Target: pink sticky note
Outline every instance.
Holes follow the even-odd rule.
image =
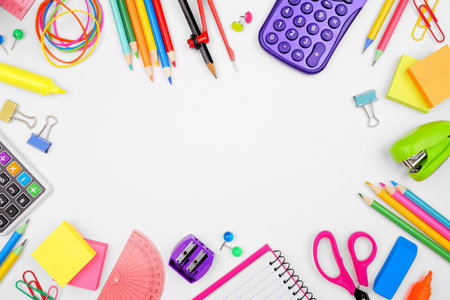
[[[105,258],[108,246],[108,244],[87,239],[85,239],[88,244],[94,249],[97,254],[92,259],[68,284],[69,285],[87,289],[95,291],[98,288],[101,276]]]

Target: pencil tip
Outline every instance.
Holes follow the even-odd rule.
[[[383,187],[387,186],[383,183],[381,182],[380,182],[380,185]]]
[[[376,64],[377,60],[374,60],[372,66],[374,66]]]
[[[168,78],[169,83],[172,85],[172,79],[170,75]]]
[[[363,198],[362,194],[360,193],[357,194],[362,198]]]
[[[151,75],[149,76],[152,82],[155,81],[153,79],[153,75]]]
[[[173,67],[176,67],[176,64],[174,60],[172,63]]]
[[[135,55],[137,59],[139,58],[138,55],[138,51],[137,52],[136,50]]]
[[[368,185],[372,185],[370,182],[366,181],[365,183]]]
[[[129,67],[131,71],[132,69],[132,64],[129,64]]]
[[[391,180],[391,183],[395,186],[399,185],[394,181]]]
[[[30,218],[28,218],[25,223],[28,224],[30,220]]]
[[[26,239],[19,245],[23,246],[27,241],[27,239]]]

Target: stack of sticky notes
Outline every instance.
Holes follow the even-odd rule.
[[[400,59],[392,80],[391,84],[387,93],[386,98],[404,105],[424,113],[426,113],[432,108],[450,97],[450,47],[447,45],[420,61],[404,54]]]
[[[65,221],[55,229],[32,254],[35,259],[60,286],[63,287],[68,284],[93,290],[97,289],[103,266],[104,259],[106,254],[107,244],[89,240],[85,240],[67,221]]]

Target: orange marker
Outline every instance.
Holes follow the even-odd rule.
[[[413,285],[411,290],[406,300],[427,300],[430,298],[431,294],[431,288],[430,284],[432,279],[432,271],[429,271],[426,277],[422,280],[417,282]]]

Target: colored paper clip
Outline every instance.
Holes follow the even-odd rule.
[[[414,40],[418,41],[422,40],[427,30],[428,29],[432,35],[436,42],[441,43],[445,40],[445,35],[438,23],[438,21],[434,13],[437,4],[440,0],[437,0],[432,9],[429,5],[427,0],[422,0],[423,4],[417,6],[416,0],[413,0],[414,5],[420,15],[414,27],[412,32],[412,36]],[[418,40],[415,36],[415,31],[417,26],[424,29],[422,36]],[[436,28],[441,36],[441,40],[436,36],[435,32],[432,28],[432,24],[433,22]],[[428,18],[425,16],[425,12],[428,12],[429,15]],[[422,20],[424,25],[421,24]]]
[[[33,290],[31,287],[32,284],[34,284],[36,288],[42,291],[43,289],[38,280],[36,276],[33,271],[29,270],[28,270],[24,272],[22,276],[23,281],[29,285],[31,286],[27,286],[27,287],[30,292],[30,294],[34,295]],[[28,281],[27,281],[26,277],[27,274],[31,274],[27,277],[32,277],[32,280]],[[45,300],[45,296],[44,295],[40,295],[42,299],[43,300]]]
[[[18,280],[16,283],[16,288],[29,298],[33,300],[41,300],[33,293],[36,292],[40,295],[45,297],[44,300],[57,300],[58,293],[59,291],[57,287],[55,286],[51,286],[46,293],[39,289],[34,287],[30,284],[29,284],[22,280]],[[33,292],[28,293],[20,287],[19,288],[19,284],[24,284],[28,289],[32,289]],[[55,290],[55,296],[50,296],[51,290]]]

